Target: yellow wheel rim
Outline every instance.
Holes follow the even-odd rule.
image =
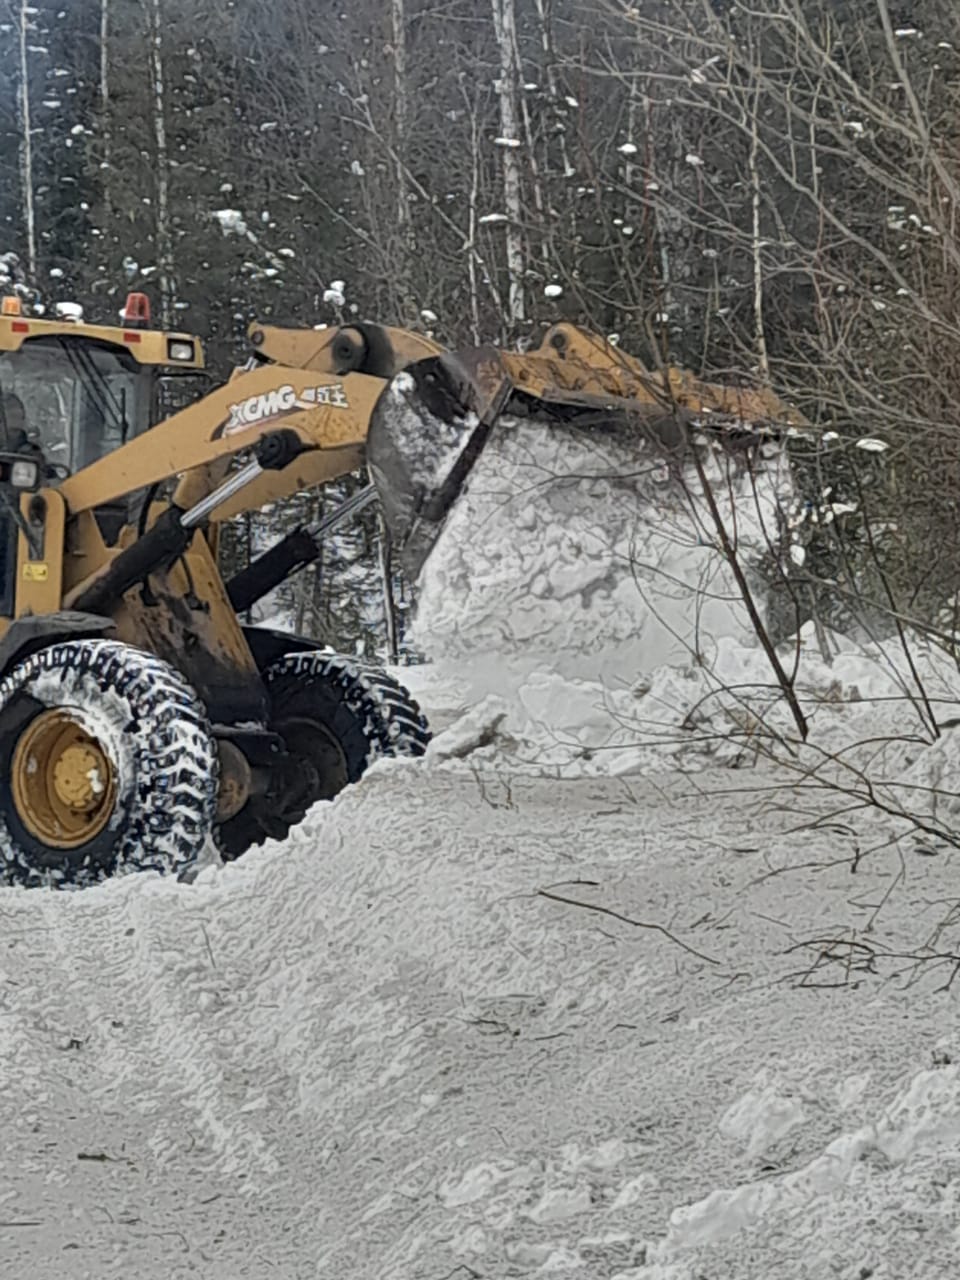
[[[31,835],[51,847],[69,849],[80,847],[98,835],[105,827],[113,810],[116,794],[115,770],[102,745],[64,708],[45,710],[25,728],[15,748],[11,764],[12,797],[20,820]]]

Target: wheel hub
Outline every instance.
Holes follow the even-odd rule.
[[[286,788],[294,802],[294,809],[308,808],[318,800],[332,798],[348,783],[348,771],[343,749],[331,731],[318,719],[299,716],[290,716],[279,722],[276,727],[286,742],[292,766],[285,781]]]
[[[89,813],[95,808],[104,789],[103,778],[107,764],[101,751],[92,743],[78,743],[65,748],[54,766],[54,785],[58,798],[76,812]]]
[[[65,707],[45,710],[25,728],[16,746],[11,763],[11,786],[13,799],[20,819],[33,837],[52,847],[75,848],[88,842],[103,830],[113,810],[116,793],[115,770],[102,744]]]

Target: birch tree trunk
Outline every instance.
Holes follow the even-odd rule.
[[[471,126],[471,153],[470,184],[468,200],[467,254],[466,258],[470,308],[471,330],[472,341],[478,345],[481,341],[480,308],[477,272],[478,260],[478,207],[480,184],[480,142],[478,118],[480,113],[474,108],[470,114]]]
[[[559,88],[556,72],[556,56],[554,48],[552,25],[552,0],[534,0],[539,21],[539,26],[544,73],[551,101],[556,102],[559,97]],[[561,130],[557,135],[563,177],[568,178],[573,176],[573,169],[570,163],[565,132]]]
[[[25,0],[21,0],[19,20],[20,108],[21,142],[21,185],[26,242],[28,283],[34,286],[37,265],[32,146],[30,101],[27,50],[27,27],[32,8]]]
[[[392,0],[391,8],[393,31],[394,69],[394,101],[397,148],[397,175],[398,220],[401,228],[405,226],[409,213],[406,194],[406,183],[403,163],[407,136],[407,119],[408,115],[406,69],[406,29],[404,9],[404,0]]]
[[[109,8],[110,0],[101,0],[100,17],[100,47],[99,90],[101,121],[102,159],[106,175],[104,185],[105,203],[110,207],[109,193],[111,186],[109,171],[111,158],[111,125],[109,115],[110,96],[109,91]]]
[[[165,91],[163,73],[162,28],[162,0],[152,0],[151,47],[151,73],[153,96],[153,118],[157,175],[156,240],[162,323],[164,327],[171,327],[173,318],[173,302],[175,291],[171,232],[170,228],[168,152],[165,122]]]
[[[768,386],[770,382],[770,370],[764,318],[763,293],[763,271],[761,229],[761,195],[758,165],[759,135],[759,91],[753,94],[750,127],[749,169],[751,192],[751,246],[752,252],[754,329],[758,370],[763,385]]]
[[[410,295],[410,265],[413,253],[409,198],[406,173],[409,111],[408,98],[406,20],[404,0],[391,0],[391,14],[394,79],[395,171],[400,261],[396,264],[395,280],[400,300],[400,320],[409,323],[415,318],[411,313],[416,305]]]
[[[509,282],[507,319],[510,328],[516,330],[524,324],[526,317],[524,282],[524,246],[522,228],[522,177],[518,153],[520,140],[520,113],[519,104],[521,84],[514,0],[492,0],[494,24],[500,59],[500,77],[499,96],[505,211],[508,220],[506,228],[506,258]]]
[[[539,240],[540,255],[544,264],[546,278],[550,263],[551,249],[547,233],[546,207],[536,149],[536,140],[532,123],[525,96],[521,95],[521,108],[524,127],[524,134],[528,151],[528,161],[530,172],[530,183],[533,195],[533,204]]]
[[[661,314],[669,312],[673,304],[673,273],[670,252],[670,241],[669,228],[665,223],[661,202],[658,198],[653,201],[653,227],[656,240],[656,253],[659,258],[661,275],[659,304]],[[651,101],[645,93],[642,100],[644,119],[644,150],[647,157],[648,172],[658,172],[658,156],[656,144],[656,134],[653,126]]]

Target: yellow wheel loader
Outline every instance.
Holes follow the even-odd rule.
[[[448,354],[418,334],[374,325],[301,331],[252,326],[250,361],[225,384],[168,417],[157,411],[158,386],[176,370],[201,371],[204,355],[195,337],[150,329],[146,299],[133,295],[118,327],[26,318],[8,301],[0,318],[0,874],[21,884],[85,884],[126,869],[184,873],[212,836],[228,858],[269,837],[283,838],[316,801],[334,796],[380,755],[422,755],[430,734],[416,703],[392,677],[355,660],[320,651],[309,639],[242,624],[239,616],[291,574],[316,559],[322,535],[378,497],[392,541],[414,576],[501,414],[603,429],[616,422],[671,457],[704,425],[730,449],[747,449],[801,420],[771,395],[707,385],[672,370],[654,374],[594,336],[564,324],[550,331],[539,350],[516,356],[488,346]],[[365,467],[373,482],[319,525],[298,528],[229,581],[217,569],[218,531],[224,521]]]

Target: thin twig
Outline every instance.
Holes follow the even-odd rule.
[[[697,950],[683,941],[660,924],[635,920],[624,915],[611,908],[563,896],[546,889],[538,889],[536,895],[558,902],[609,916],[633,927],[660,933],[677,946],[699,959],[712,965],[719,965],[721,961]]]

